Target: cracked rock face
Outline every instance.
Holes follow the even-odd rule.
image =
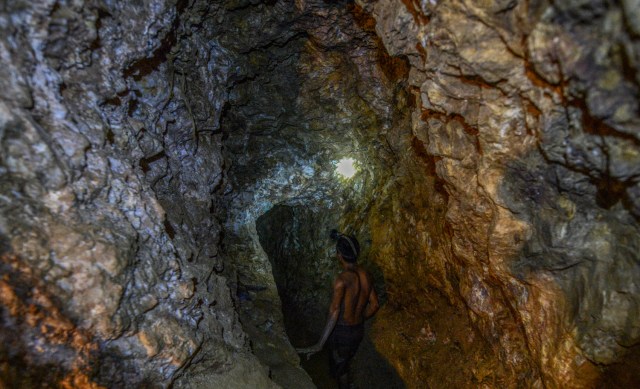
[[[66,387],[313,387],[290,343],[308,341],[319,335],[336,268],[325,229],[336,228],[355,234],[363,245],[362,263],[373,271],[384,305],[370,326],[358,380],[363,387],[381,383],[386,372],[369,357],[376,354],[407,387],[633,387],[638,385],[640,322],[640,214],[639,5],[637,1],[437,1],[359,0],[355,1],[153,0],[4,2],[0,12],[0,383],[26,388],[47,382]],[[360,172],[350,181],[335,176],[334,163],[345,156],[357,159]],[[287,332],[299,317],[308,331],[299,337]],[[374,363],[378,372],[363,370]]]
[[[482,371],[485,361],[479,358],[465,382],[522,386],[593,386],[605,383],[625,386],[622,375],[605,368],[610,365],[637,366],[639,287],[637,172],[639,159],[638,58],[637,13],[624,4],[619,7],[603,2],[497,2],[490,4],[467,1],[404,2],[399,8],[394,1],[361,1],[362,6],[376,18],[376,29],[390,54],[406,56],[412,65],[408,82],[418,102],[413,114],[412,129],[414,151],[435,169],[436,192],[431,194],[422,183],[412,184],[422,195],[391,195],[389,200],[381,202],[378,215],[372,214],[373,223],[386,231],[379,236],[379,262],[388,280],[413,281],[397,288],[436,288],[448,300],[468,310],[472,326],[494,351],[497,364],[511,371]],[[409,254],[383,239],[388,230],[407,238],[407,247],[420,247]],[[418,207],[400,206],[401,220],[391,227],[383,219],[392,215],[395,202],[420,202]],[[410,382],[420,382],[421,372],[396,364]],[[418,366],[436,363],[420,359],[431,355],[418,350],[409,358]],[[416,298],[418,308],[429,313],[435,298]],[[463,349],[473,347],[461,333],[453,336]],[[406,329],[419,338],[418,326]],[[431,313],[431,323],[444,320]],[[443,328],[445,341],[453,335]],[[401,356],[390,350],[391,359]]]
[[[236,313],[219,251],[221,225],[217,202],[224,174],[219,118],[224,100],[228,61],[223,52],[205,40],[216,32],[201,25],[211,25],[221,6],[195,2],[152,1],[130,3],[49,1],[34,5],[24,1],[1,5],[2,99],[0,103],[1,184],[2,310],[1,380],[15,386],[30,386],[44,381],[73,386],[184,385],[186,378],[196,383],[205,371],[212,382],[239,381],[229,387],[275,387],[266,370],[252,354]]]

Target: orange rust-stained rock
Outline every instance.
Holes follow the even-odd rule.
[[[59,384],[59,386],[64,389],[105,389],[106,387],[97,384],[91,381],[85,373],[78,371],[71,371]]]
[[[639,15],[634,1],[386,0],[332,1],[147,0],[131,2],[3,2],[0,22],[0,386],[86,388],[157,385],[179,388],[314,387],[293,346],[307,346],[319,338],[338,265],[328,231],[335,228],[358,237],[362,246],[361,263],[372,272],[382,305],[354,362],[362,387],[560,388],[639,387],[640,260]],[[333,174],[336,161],[346,157],[357,160],[358,172],[349,180]]]
[[[386,331],[394,326],[407,327],[394,309],[382,309],[376,330],[381,346],[410,387],[429,381],[433,387],[594,387],[610,378],[602,378],[599,363],[626,363],[626,350],[617,342],[637,343],[639,334],[625,323],[638,320],[637,311],[626,311],[639,303],[631,278],[612,275],[618,272],[637,274],[632,264],[638,261],[610,247],[613,238],[618,244],[638,246],[638,203],[629,200],[629,193],[637,193],[637,181],[618,181],[611,176],[627,177],[635,172],[622,155],[637,161],[637,140],[628,132],[639,122],[625,113],[631,101],[622,90],[638,92],[637,81],[621,82],[628,69],[615,53],[616,39],[632,39],[623,28],[606,28],[606,20],[618,11],[579,8],[574,3],[493,5],[468,2],[422,2],[423,10],[411,1],[394,2],[413,15],[413,25],[390,20],[402,12],[384,12],[393,2],[380,0],[366,4],[377,20],[376,30],[389,51],[412,58],[408,83],[419,99],[413,113],[412,136],[404,142],[415,158],[426,162],[435,157],[435,175],[432,180],[417,179],[416,162],[407,156],[393,168],[400,194],[389,189],[375,206],[370,221],[374,262],[384,269],[391,303],[416,317],[429,314],[432,308],[420,301],[429,301],[429,286],[445,296],[438,305],[469,316],[464,326],[486,342],[487,366],[500,365],[501,369],[484,370],[478,354],[470,358],[467,370],[475,374],[456,383],[450,376],[431,381],[439,372],[420,365],[420,358],[398,351],[403,340]],[[614,51],[603,57],[587,36],[599,36],[602,45]],[[419,328],[406,328],[403,338],[418,339]],[[446,193],[444,206],[430,187],[441,187]],[[424,40],[411,53],[405,44],[419,38]],[[602,152],[616,160],[610,167],[602,169],[604,161]],[[633,302],[618,299],[616,289],[620,287]],[[429,352],[429,346],[417,347],[409,340],[414,353]],[[574,97],[574,93],[592,96],[590,102]],[[598,146],[597,136],[604,136],[606,147]],[[587,15],[592,15],[586,25],[576,21]],[[421,207],[412,206],[414,198],[421,197]],[[467,365],[459,358],[452,358],[452,364]],[[437,318],[429,326],[438,334]],[[424,12],[428,24],[414,14]],[[616,307],[609,309],[605,301],[612,301]]]
[[[38,354],[55,353],[58,346],[71,351],[73,358],[64,362],[71,370],[66,373],[64,369],[42,372],[41,376],[46,378],[51,382],[57,382],[61,387],[102,388],[91,380],[86,374],[90,374],[92,354],[96,352],[98,346],[94,341],[92,336],[74,325],[69,318],[64,315],[56,304],[52,302],[52,296],[46,292],[46,285],[40,280],[32,278],[30,269],[23,267],[19,258],[10,254],[3,254],[0,258],[0,263],[11,268],[11,272],[5,274],[0,282],[0,302],[8,311],[16,325],[16,329],[19,333],[9,346],[16,340],[26,340],[30,338],[39,344],[37,349],[29,351]],[[0,376],[0,382],[7,381],[8,371],[4,377]],[[30,358],[39,358],[34,355]]]

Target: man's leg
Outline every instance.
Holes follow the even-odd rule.
[[[333,354],[334,370],[333,368],[334,376],[338,383],[339,389],[351,389],[352,387],[350,368],[351,362],[357,350],[357,345],[345,346],[344,345],[335,349]]]
[[[337,327],[332,335],[331,349],[332,369],[332,373],[337,381],[340,389],[350,389],[351,385],[349,372],[350,368],[350,362],[355,355],[363,335],[363,326],[357,327]]]
[[[337,378],[339,389],[350,389],[350,384],[349,375],[347,371],[346,373],[345,373]]]

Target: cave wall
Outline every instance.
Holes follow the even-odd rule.
[[[4,2],[0,5],[0,41],[2,98],[0,102],[0,234],[2,245],[0,382],[26,387],[45,382],[70,387],[183,386],[266,387],[276,386],[252,353],[234,307],[235,291],[229,288],[223,257],[218,252],[224,214],[219,203],[225,172],[219,121],[227,95],[226,89],[233,62],[232,54],[224,50],[215,37],[225,29],[223,14],[240,4],[158,0],[129,2],[76,1]]]
[[[390,359],[409,386],[483,385],[505,387],[595,387],[603,384],[632,387],[639,377],[611,378],[611,366],[637,366],[639,309],[638,204],[639,130],[638,91],[638,16],[635,2],[573,1],[568,2],[364,1],[357,2],[376,19],[375,29],[390,54],[408,58],[411,65],[408,81],[415,100],[410,136],[393,137],[398,145],[411,150],[411,156],[395,166],[395,190],[386,190],[369,215],[374,261],[383,269],[391,298],[376,322],[379,349]],[[446,366],[452,374],[441,373]]]
[[[365,247],[364,258],[382,274],[387,302],[373,323],[372,340],[409,387],[561,387],[628,386],[637,383],[639,302],[638,65],[638,1],[393,1],[251,1],[149,0],[129,2],[52,1],[0,3],[0,148],[0,300],[0,380],[27,387],[45,381],[71,386],[181,386],[268,387],[295,382],[298,388],[310,386],[286,335],[271,265],[258,240],[256,220],[275,206],[302,207],[357,235]],[[332,163],[345,155],[360,160],[360,173],[350,182],[334,177]],[[333,278],[328,267],[317,270],[320,280]]]

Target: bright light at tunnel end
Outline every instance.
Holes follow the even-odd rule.
[[[354,166],[355,160],[352,158],[343,158],[337,163],[336,168],[336,172],[341,176],[347,179],[353,177],[356,172],[355,164]]]

